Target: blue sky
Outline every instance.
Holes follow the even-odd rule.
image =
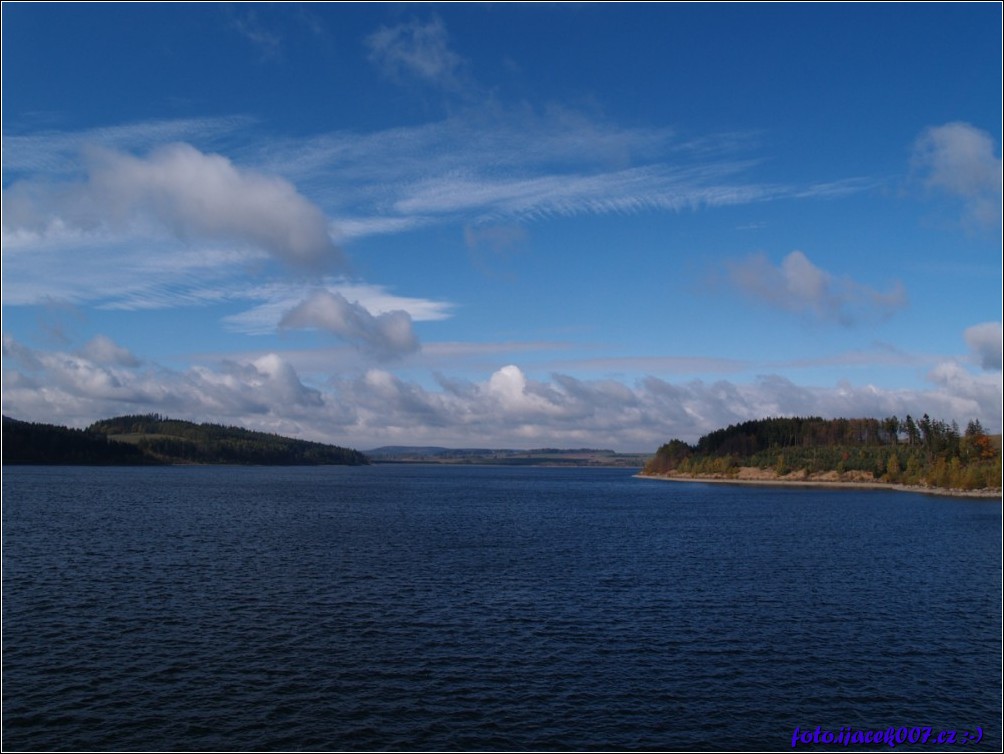
[[[999,3],[845,4],[3,4],[3,413],[19,418],[80,426],[111,415],[149,412],[256,428],[365,449],[386,444],[516,447],[596,447],[649,452],[674,436],[690,441],[720,426],[766,415],[930,416],[1001,430],[1001,7]]]

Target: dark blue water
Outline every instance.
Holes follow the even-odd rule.
[[[624,470],[471,468],[381,466],[365,468],[3,468],[3,749],[258,749],[789,749],[795,728],[919,726],[985,732],[978,750],[1001,749],[1001,503],[884,492],[694,485],[638,480]]]

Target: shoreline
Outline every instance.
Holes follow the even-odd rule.
[[[968,490],[932,487],[917,485],[908,485],[875,481],[857,481],[792,478],[763,478],[707,476],[660,475],[639,473],[633,476],[639,479],[691,483],[729,484],[748,486],[764,486],[783,487],[787,486],[844,489],[863,489],[890,490],[948,497],[1002,500],[1002,491],[990,489]]]

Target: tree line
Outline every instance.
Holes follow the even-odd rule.
[[[2,421],[2,464],[116,465],[148,465],[162,463],[132,444],[111,441],[103,434],[60,426],[18,420],[3,416]]]
[[[52,425],[31,423],[3,417],[3,463],[114,465],[194,463],[201,464],[289,465],[360,465],[370,463],[365,455],[356,450],[235,427],[208,423],[201,424],[164,417],[158,414],[122,416],[99,421],[82,430]]]
[[[957,424],[932,419],[926,412],[919,420],[908,415],[902,420],[895,416],[884,419],[825,419],[817,417],[771,418],[748,421],[717,430],[701,437],[694,446],[675,439],[661,447],[645,467],[646,474],[699,474],[735,475],[742,466],[772,469],[782,476],[801,471],[807,474],[830,472],[869,472],[874,479],[894,483],[962,489],[1001,488],[1001,437],[988,435],[978,420],[970,421],[962,432]]]

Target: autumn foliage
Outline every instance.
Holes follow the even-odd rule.
[[[709,475],[728,476],[737,474],[740,467],[771,469],[781,476],[801,471],[808,475],[828,472],[866,474],[872,479],[886,482],[969,490],[1001,487],[1001,437],[988,435],[978,420],[971,421],[962,434],[956,424],[933,420],[925,413],[918,421],[909,415],[902,420],[895,416],[884,419],[771,418],[746,422],[708,433],[693,446],[677,439],[663,445],[645,467],[646,474]]]

